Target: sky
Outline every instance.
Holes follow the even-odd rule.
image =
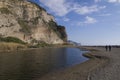
[[[47,10],[48,13],[52,14],[55,18],[56,22],[60,25],[62,25],[66,27],[67,34],[68,36],[68,40],[71,40],[82,44],[83,45],[120,45],[120,0],[33,0],[35,1]]]

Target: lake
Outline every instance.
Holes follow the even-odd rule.
[[[11,52],[7,53],[9,52],[4,53],[0,53],[0,80],[34,80],[34,78],[41,78],[39,77],[43,76],[49,72],[63,68],[65,68],[76,65],[77,64],[79,64],[86,61],[87,60],[89,59],[84,57],[81,55],[87,51],[81,51],[80,49],[74,48],[42,48],[40,49],[34,49],[22,51]]]

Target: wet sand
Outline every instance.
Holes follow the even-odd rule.
[[[118,48],[119,49],[114,49],[110,52],[106,52],[104,48],[91,47],[87,47],[88,50],[92,50],[90,51],[92,52],[84,54],[84,56],[88,57],[91,59],[85,62],[74,66],[68,68],[59,70],[52,72],[51,72],[40,78],[34,79],[37,80],[120,80],[120,78],[117,78],[117,79],[114,77],[119,77],[119,74],[117,72],[119,71],[120,74],[119,64],[120,65],[119,61],[120,53],[119,55],[120,49]]]

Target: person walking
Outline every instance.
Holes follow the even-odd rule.
[[[111,51],[111,46],[109,44],[108,49],[109,47],[109,51]]]
[[[108,46],[106,44],[105,48],[107,52],[108,50]]]

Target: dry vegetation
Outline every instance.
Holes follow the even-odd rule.
[[[0,42],[0,51],[8,51],[11,50],[9,51],[15,50],[22,49],[25,48],[23,49],[28,48],[26,46],[21,44],[9,42],[10,43],[4,42]]]

